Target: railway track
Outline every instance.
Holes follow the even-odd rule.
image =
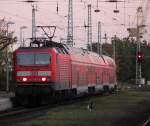
[[[14,126],[15,123],[31,119],[35,117],[36,117],[46,114],[46,113],[48,110],[49,106],[41,106],[43,107],[33,108],[16,108],[6,112],[0,113],[0,124],[4,126]]]
[[[22,107],[14,108],[10,110],[2,112],[0,112],[0,126],[2,125],[3,126],[15,126],[16,123],[32,119],[36,117],[38,117],[46,114],[49,110],[49,109],[54,108],[60,106],[68,105],[71,104],[84,101],[87,100],[89,100],[89,96],[88,98],[86,97],[81,97],[83,98],[79,97],[81,98],[76,98],[72,100],[68,100],[62,101],[48,105],[43,106],[34,108],[26,108]]]
[[[150,118],[147,120],[146,121],[142,126],[150,126]]]
[[[1,119],[8,115],[13,115],[14,112],[18,113],[16,112],[20,113],[18,112],[24,109],[24,107],[16,107],[14,108],[13,108],[6,110],[0,112],[0,119]]]
[[[54,108],[59,106],[63,106],[76,103],[79,102],[86,101],[90,100],[90,98],[100,96],[98,95],[94,96],[89,96],[79,97],[75,97],[74,99],[62,101],[57,101],[57,103],[54,103],[52,104],[39,107],[33,108],[17,107],[10,110],[5,111],[1,112],[0,113],[0,126],[2,125],[3,126],[15,126],[16,123],[32,119],[36,117],[38,117],[46,114],[49,110],[49,109]],[[105,95],[108,96],[108,95],[109,94]]]

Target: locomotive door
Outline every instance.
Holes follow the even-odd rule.
[[[77,87],[78,87],[80,82],[79,78],[80,80],[79,75],[79,71],[77,71],[77,81],[76,79],[77,83]]]
[[[102,73],[101,83],[104,84],[104,70],[103,68]]]
[[[102,74],[100,69],[96,71],[96,85],[101,85],[102,83]]]
[[[103,69],[102,76],[102,83],[105,84],[103,85],[108,84],[108,70],[107,69]]]
[[[72,67],[71,72],[71,86],[70,84],[71,88],[77,88],[77,87],[79,84],[79,75],[78,66],[76,64],[72,64],[71,67]]]
[[[96,72],[95,76],[96,74],[96,84],[97,86],[100,82],[99,76]]]

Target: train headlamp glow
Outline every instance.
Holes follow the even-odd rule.
[[[43,82],[47,80],[46,79],[45,77],[42,77],[42,80]]]
[[[24,81],[22,82],[24,82],[28,81],[27,80],[26,76],[25,78],[24,76],[22,80]]]

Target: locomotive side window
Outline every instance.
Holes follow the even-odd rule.
[[[17,57],[17,64],[23,66],[40,65],[46,65],[50,64],[51,60],[51,56],[49,54],[43,53],[33,53],[31,54],[18,54]]]

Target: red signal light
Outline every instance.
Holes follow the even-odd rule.
[[[142,62],[143,58],[144,58],[144,54],[142,52],[138,52],[137,55],[137,60],[138,62]]]

